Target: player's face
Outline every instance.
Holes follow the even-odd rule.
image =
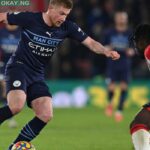
[[[128,16],[126,12],[118,12],[117,14],[116,12],[115,19],[115,24],[118,26],[127,26],[128,22]]]
[[[66,18],[69,14],[71,10],[71,9],[64,8],[63,6],[59,6],[55,5],[56,6],[50,6],[49,8],[48,15],[49,13],[49,18],[52,24],[52,26],[58,27],[62,25],[61,24],[66,20]]]

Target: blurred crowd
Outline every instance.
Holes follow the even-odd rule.
[[[144,23],[149,23],[150,17],[149,12],[150,8],[150,1],[148,0],[90,0],[74,0],[74,8],[69,17],[69,19],[74,21],[89,35],[93,38],[102,43],[104,38],[104,31],[114,26],[114,21],[113,19],[115,11],[122,10],[127,12],[129,16],[129,25],[131,29],[134,29],[137,24]],[[95,54],[79,43],[67,38],[55,54],[46,69],[46,77],[49,79],[89,79],[94,78],[98,76],[99,77],[105,78],[106,74],[106,59],[104,56]],[[149,73],[145,61],[138,58],[136,55],[131,58],[131,73],[133,78],[140,79],[144,79],[149,78]],[[36,8],[35,11],[39,10],[43,11],[47,9],[49,0],[44,1],[39,0],[40,5],[35,5],[38,0],[32,0],[32,5]],[[129,39],[130,41],[130,36]]]

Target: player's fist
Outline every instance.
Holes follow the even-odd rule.
[[[145,50],[144,53],[145,58],[149,60],[150,60],[150,45],[148,45]]]
[[[112,51],[106,50],[105,49],[105,53],[106,57],[109,57],[113,59],[111,60],[116,60],[120,58],[120,54],[118,52],[111,50]]]

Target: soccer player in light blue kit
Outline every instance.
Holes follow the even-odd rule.
[[[8,105],[0,109],[0,124],[7,119],[10,118],[22,110],[27,99],[28,106],[32,108],[35,113],[35,117],[29,122],[25,125],[13,143],[20,141],[29,141],[33,140],[53,117],[52,97],[44,80],[44,69],[46,65],[59,45],[62,43],[65,38],[72,38],[79,41],[86,46],[92,51],[98,54],[102,54],[115,60],[121,56],[115,51],[108,51],[98,42],[94,40],[85,34],[78,25],[66,19],[71,10],[73,6],[72,0],[51,0],[48,8],[47,12],[43,13],[40,12],[36,13],[29,12],[13,13],[0,13],[0,21],[3,22],[14,25],[17,25],[21,27],[21,39],[18,46],[17,50],[10,59],[7,64],[6,71],[6,85],[7,97]],[[13,144],[9,146],[9,150],[10,150]]]
[[[114,114],[115,119],[117,122],[121,122],[123,119],[123,113],[124,105],[127,95],[128,90],[128,86],[130,79],[130,75],[131,69],[130,58],[134,53],[134,52],[130,44],[129,45],[129,40],[128,40],[131,35],[131,30],[128,25],[128,15],[126,12],[122,11],[116,11],[114,17],[114,27],[108,30],[107,31],[104,36],[104,43],[107,47],[109,49],[115,49],[120,55],[121,56],[119,60],[115,62],[108,58],[107,63],[107,74],[108,94],[108,106],[106,107],[105,114],[108,116],[112,116],[113,110],[113,101],[115,93],[116,86],[118,83],[120,90],[120,95],[119,97],[117,109]]]

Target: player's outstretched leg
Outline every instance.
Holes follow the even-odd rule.
[[[10,145],[8,150],[12,150],[11,149],[14,143],[17,143],[19,141],[26,141],[30,142],[32,140],[37,136],[47,123],[44,122],[37,117],[34,117],[30,122],[26,124],[20,132],[18,136],[12,144]]]
[[[0,109],[0,124],[1,124],[6,120],[12,117],[13,115],[13,114],[9,106],[7,106],[9,105],[5,106],[1,108]]]
[[[10,118],[14,115],[20,112],[24,106],[26,100],[26,96],[24,92],[25,91],[19,90],[13,90],[9,92],[7,96],[8,105],[4,106],[5,107],[0,108],[0,124],[1,124],[6,120]]]
[[[132,122],[131,121],[130,127],[130,131],[132,138],[132,140],[135,150],[149,150],[150,148],[150,133],[148,132],[150,128],[150,107],[146,105],[145,105],[143,109],[137,114]]]
[[[5,107],[7,104],[6,91],[6,83],[3,77],[1,80],[0,78],[0,100]],[[8,117],[9,120],[8,121],[8,126],[11,128],[16,128],[17,127],[17,123],[14,119],[14,118],[9,119],[11,116],[10,114]],[[8,115],[8,110],[7,113]]]
[[[32,107],[36,115],[37,116],[33,118],[30,122],[25,125],[21,131],[18,136],[15,140],[12,145],[10,145],[8,150],[11,150],[12,146],[19,141],[27,141],[29,142],[33,140],[41,131],[52,118],[53,114],[51,98],[49,97],[40,97],[42,98],[37,98],[37,99],[32,101]]]
[[[10,108],[7,104],[5,104],[5,106],[1,108],[0,109],[0,124],[4,122],[5,120],[9,119],[8,122],[8,126],[11,128],[16,128],[17,127],[17,123],[14,119],[13,117],[12,119],[13,115],[13,114]],[[7,102],[6,98],[3,103],[5,103]]]

